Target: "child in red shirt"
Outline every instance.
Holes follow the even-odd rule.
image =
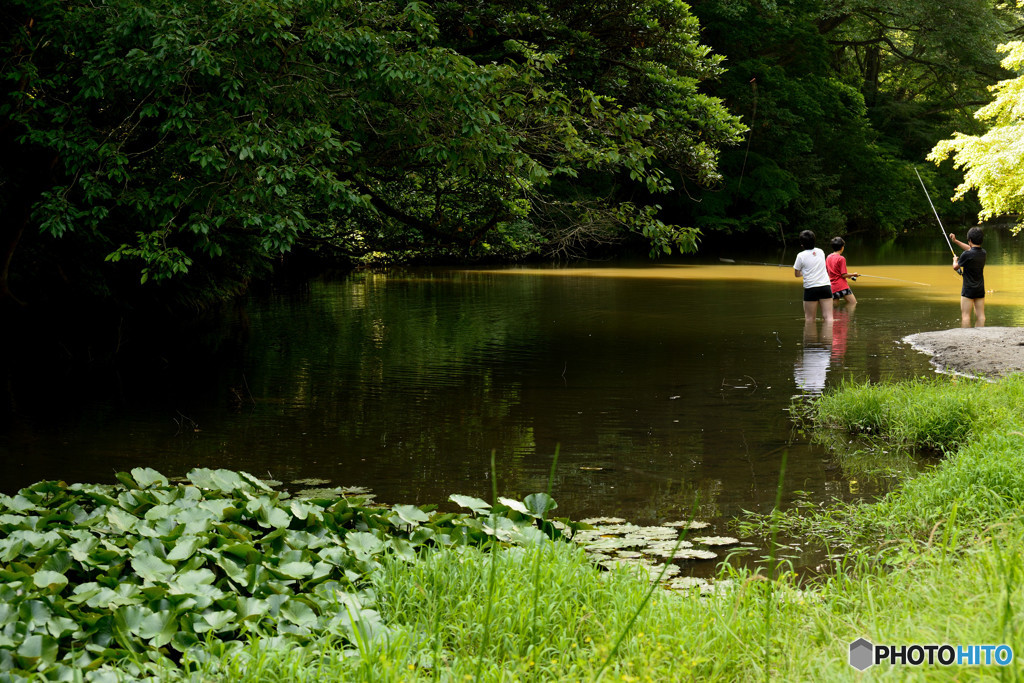
[[[826,269],[829,276],[834,303],[844,300],[852,306],[856,305],[857,301],[850,288],[846,278],[849,277],[855,279],[860,274],[847,272],[846,258],[842,255],[845,249],[845,241],[839,237],[834,237],[830,242],[832,253],[826,257]]]

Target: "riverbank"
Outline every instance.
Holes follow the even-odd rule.
[[[1006,376],[1015,372],[1024,372],[1024,328],[1010,327],[986,327],[982,328],[959,328],[918,333],[907,336],[903,340],[914,348],[932,356],[932,363],[940,372],[992,378]]]

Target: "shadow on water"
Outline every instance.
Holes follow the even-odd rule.
[[[774,504],[782,451],[789,452],[783,504],[865,499],[884,493],[897,477],[857,478],[794,426],[789,407],[847,379],[897,379],[931,374],[927,358],[898,341],[906,334],[957,325],[959,287],[946,265],[875,265],[848,249],[851,268],[928,285],[914,286],[883,279],[858,281],[856,314],[840,309],[830,330],[804,325],[797,281],[786,268],[686,262],[588,268],[422,269],[364,272],[242,302],[194,328],[160,329],[160,337],[129,336],[115,362],[38,364],[27,359],[5,365],[0,386],[0,451],[5,473],[0,490],[7,494],[40,479],[111,482],[115,472],[146,465],[176,477],[195,467],[233,467],[285,482],[314,477],[371,488],[382,502],[425,504],[443,502],[453,493],[490,497],[490,451],[496,451],[499,492],[514,497],[545,490],[554,449],[561,451],[553,492],[561,514],[577,518],[608,514],[646,525],[687,518],[697,500],[697,516],[725,533],[725,521],[743,511],[768,512]],[[989,282],[995,290],[988,308],[990,325],[1016,324],[1023,308],[1024,285],[1010,267],[994,263]]]

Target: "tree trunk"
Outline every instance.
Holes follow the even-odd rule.
[[[866,105],[870,107],[876,104],[877,100],[879,84],[879,76],[881,68],[881,52],[878,45],[869,45],[866,49],[866,54],[864,70],[864,76],[863,93]]]

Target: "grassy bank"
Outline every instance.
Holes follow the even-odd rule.
[[[850,507],[837,516],[866,533],[891,539],[928,539],[955,529],[972,534],[983,532],[989,525],[1015,524],[1024,504],[1024,377],[1016,375],[996,383],[950,378],[878,385],[850,385],[820,399],[812,408],[810,418],[818,431],[826,430],[863,437],[852,442],[862,456],[882,458],[905,452],[939,456],[925,474],[904,483],[899,491],[875,505]]]
[[[0,679],[29,674],[32,664],[52,678],[114,680],[151,676],[155,679],[267,681],[360,680],[372,681],[747,680],[1016,680],[1018,666],[876,666],[863,675],[848,665],[848,644],[861,636],[876,644],[1007,644],[1023,652],[1019,606],[1024,603],[1024,414],[1024,382],[1013,377],[993,385],[950,379],[894,385],[851,385],[815,403],[806,417],[816,429],[849,435],[866,460],[876,451],[900,449],[945,453],[936,464],[878,503],[775,516],[765,524],[812,532],[837,545],[856,543],[833,571],[807,587],[785,572],[775,581],[753,571],[724,568],[719,588],[707,595],[654,589],[624,568],[609,572],[595,567],[578,547],[536,532],[549,508],[544,496],[490,507],[477,499],[459,498],[474,513],[454,516],[408,507],[377,511],[349,503],[287,501],[245,481],[205,473],[202,484],[220,486],[217,499],[246,500],[212,506],[236,520],[204,526],[192,497],[143,472],[144,488],[167,500],[158,515],[143,510],[137,519],[154,519],[156,533],[174,534],[157,520],[180,498],[182,519],[223,547],[238,550],[233,532],[271,540],[246,540],[278,586],[267,592],[257,580],[235,596],[219,578],[216,556],[208,556],[210,576],[193,576],[185,585],[160,565],[137,563],[149,578],[139,586],[152,614],[185,589],[211,596],[212,586],[224,591],[203,607],[201,620],[185,609],[176,612],[181,633],[165,637],[112,602],[111,641],[101,630],[91,640],[104,666],[47,666],[48,646],[73,637],[66,621],[53,622],[69,632],[27,641],[19,623],[42,614],[41,603],[72,593],[55,574],[72,575],[62,561],[32,568],[22,548],[0,541],[6,603],[0,606]],[[5,500],[0,523],[13,524],[17,506],[41,535],[49,517],[16,498]],[[341,556],[321,546],[318,558],[305,555],[312,538],[330,535],[346,550]],[[235,614],[245,613],[253,629],[240,629],[217,614],[228,604]],[[11,613],[15,584],[41,592]],[[63,523],[98,519],[63,503]],[[105,501],[104,524],[134,524]],[[176,536],[164,560],[192,555]],[[115,571],[114,583],[131,583],[135,562]],[[118,659],[110,649],[115,641],[125,643],[129,659]],[[278,611],[256,618],[252,599]],[[142,493],[129,500],[109,494],[123,509],[137,504]],[[98,551],[97,560],[113,565],[112,555]],[[97,582],[111,581],[111,569],[105,568]],[[24,532],[19,538],[41,543],[45,540]]]
[[[1021,651],[1017,608],[1022,598],[1024,540],[1019,532],[998,535],[998,546],[986,542],[962,557],[920,551],[906,567],[883,571],[876,566],[852,562],[814,591],[798,591],[791,577],[772,583],[741,572],[733,589],[712,596],[680,595],[657,589],[644,606],[649,584],[623,572],[608,574],[596,571],[578,552],[561,545],[546,550],[537,606],[530,553],[499,554],[493,594],[489,592],[491,556],[473,550],[460,554],[442,551],[416,566],[389,573],[389,584],[380,588],[391,635],[365,644],[357,657],[343,658],[343,646],[288,651],[264,650],[258,643],[236,654],[211,661],[203,669],[201,680],[232,678],[242,681],[297,680],[591,681],[599,679],[621,681],[711,680],[716,681],[856,681],[864,678],[847,664],[848,644],[862,636],[877,644],[960,644],[1007,643]],[[881,667],[873,670],[897,680],[1015,680],[999,667]],[[484,630],[490,598],[490,631],[486,647]],[[622,632],[627,634],[610,660],[609,656]]]

